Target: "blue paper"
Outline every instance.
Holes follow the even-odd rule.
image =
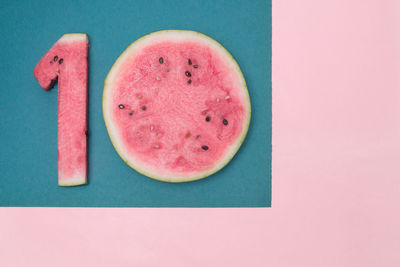
[[[239,1],[235,0],[217,1],[200,1],[196,0],[176,1],[159,0],[155,1],[0,1],[0,30],[2,38],[0,45],[0,143],[0,206],[43,206],[124,207],[265,207],[271,204],[271,2],[265,0]],[[221,171],[205,179],[189,183],[171,184],[152,180],[136,172],[123,162],[114,149],[107,134],[102,115],[102,96],[104,79],[114,62],[127,46],[141,36],[162,29],[188,29],[202,32],[223,44],[237,60],[245,76],[252,103],[252,118],[248,134],[241,148],[232,161]],[[87,32],[90,41],[89,60],[89,107],[88,171],[89,185],[65,188],[57,186],[57,86],[50,91],[44,91],[33,76],[33,70],[36,64],[52,45],[66,32]]]

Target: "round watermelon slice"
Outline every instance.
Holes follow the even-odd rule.
[[[137,40],[125,50],[112,67],[105,81],[103,96],[103,115],[110,138],[117,152],[128,165],[148,177],[167,182],[182,182],[200,179],[208,176],[223,168],[237,152],[245,137],[250,123],[251,107],[245,80],[238,64],[227,50],[215,40],[199,32],[180,30],[164,30],[149,34]]]

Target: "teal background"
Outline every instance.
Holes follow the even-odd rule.
[[[173,1],[161,0],[157,1],[0,1],[0,32],[2,37],[0,48],[0,206],[62,206],[139,207],[271,207],[271,2],[266,0],[239,1],[235,0],[219,1]],[[160,29],[189,29],[205,33],[223,44],[237,60],[246,78],[252,103],[252,119],[247,137],[234,159],[221,171],[205,179],[189,183],[169,184],[153,180],[139,174],[124,163],[117,154],[110,141],[103,121],[101,105],[104,80],[113,63],[128,45],[143,35]],[[88,185],[68,188],[57,186],[57,86],[48,92],[41,89],[32,74],[36,64],[46,52],[63,34],[69,32],[87,32],[90,40],[89,75],[89,94]]]

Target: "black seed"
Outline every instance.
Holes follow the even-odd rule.
[[[57,79],[52,79],[50,84],[49,88],[53,88],[57,82],[58,81],[58,77],[55,78]]]
[[[188,71],[186,71],[185,74],[187,77],[191,77],[191,73]]]
[[[197,68],[198,68],[198,65],[195,65],[192,67]]]
[[[131,112],[130,111],[129,116],[132,116],[133,114],[133,112]]]
[[[56,56],[53,58],[53,59],[55,63],[58,59],[58,56]]]
[[[193,81],[189,79],[188,82],[188,84],[191,84],[192,82]]]
[[[205,149],[205,151],[209,149],[209,147],[205,145],[201,147],[204,151]]]
[[[224,118],[223,120],[223,124],[226,125],[228,125],[228,121]]]
[[[86,130],[85,133],[86,136],[88,136],[88,130]]]
[[[210,118],[212,117],[208,116],[204,119],[208,122],[212,119]]]
[[[159,59],[159,63],[162,64],[164,63],[164,61],[163,57],[160,57]]]
[[[198,139],[202,136],[198,135],[197,134],[196,139]]]
[[[166,70],[166,72],[169,72],[170,71],[168,67]]]
[[[145,105],[141,107],[141,108],[144,112],[147,108]]]
[[[191,59],[188,59],[188,64],[191,65],[192,65],[192,63]]]
[[[63,63],[63,59],[62,58],[59,60],[59,64],[62,64]]]
[[[124,109],[126,107],[124,105],[120,104],[119,107],[120,109]]]

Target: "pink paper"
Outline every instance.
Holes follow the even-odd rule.
[[[0,208],[0,266],[192,266],[303,266],[400,267],[400,76],[399,7],[397,1],[361,0],[318,1],[314,0],[275,0],[273,5],[273,165],[272,208],[256,209],[131,209]]]

